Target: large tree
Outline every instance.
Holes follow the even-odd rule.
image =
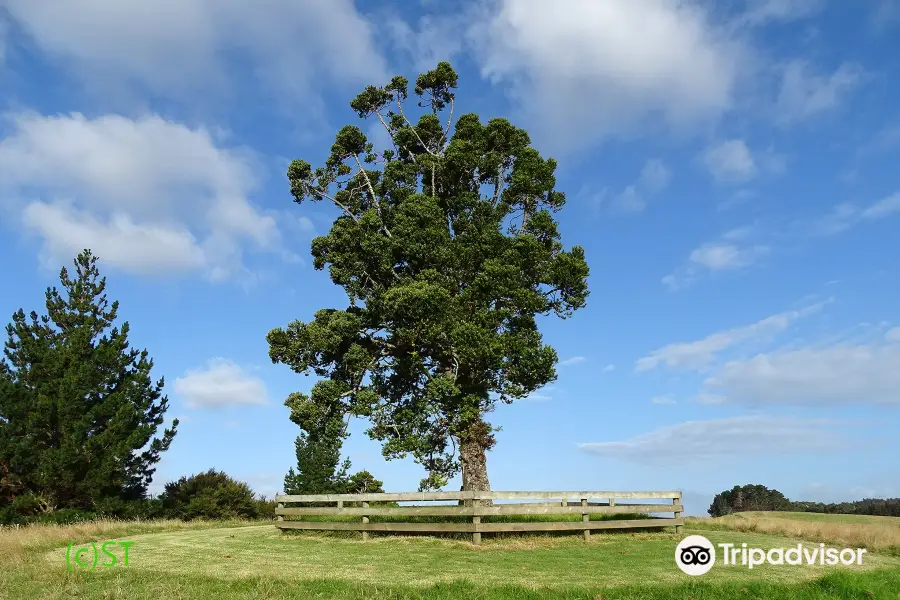
[[[46,315],[17,311],[6,329],[8,336],[0,366],[0,469],[6,482],[0,504],[9,503],[21,495],[36,499],[45,511],[60,508],[94,509],[98,502],[111,499],[127,500],[144,498],[156,464],[175,436],[178,420],[158,438],[154,438],[167,410],[167,398],[162,396],[163,380],[154,383],[151,378],[153,363],[147,352],[129,348],[129,324],[114,328],[119,302],[108,303],[105,278],[100,279],[96,258],[87,249],[76,257],[74,278],[64,267],[59,276],[64,293],[54,287],[46,289]]]
[[[309,323],[295,321],[268,334],[271,360],[320,377],[309,394],[293,393],[286,400],[293,421],[309,432],[340,419],[363,417],[372,423],[367,435],[383,443],[383,455],[389,459],[411,455],[428,470],[420,489],[439,489],[461,470],[464,490],[490,490],[485,453],[495,444],[494,427],[484,418],[499,402],[510,403],[555,380],[556,351],[543,343],[536,321],[538,315],[568,316],[586,304],[588,267],[581,247],[564,250],[553,214],[565,205],[565,193],[555,190],[555,160],[543,158],[531,145],[528,134],[501,117],[482,123],[476,114],[464,114],[453,120],[457,74],[446,61],[416,79],[414,90],[422,114],[414,124],[409,109],[409,83],[400,75],[383,87],[369,86],[350,103],[361,118],[374,118],[386,131],[392,145],[379,153],[359,127],[348,124],[339,131],[324,166],[313,169],[308,161],[293,160],[287,172],[295,202],[328,201],[341,210],[327,235],[313,239],[312,253],[317,271],[328,266],[331,280],[345,289],[350,305],[344,309],[320,309]]]

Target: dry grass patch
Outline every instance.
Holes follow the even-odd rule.
[[[900,519],[891,517],[873,517],[852,520],[844,518],[851,515],[822,515],[822,518],[812,519],[801,517],[792,518],[790,513],[765,513],[750,512],[735,514],[713,519],[707,518],[688,518],[686,524],[693,528],[720,530],[724,529],[745,532],[782,535],[798,539],[847,547],[861,547],[873,551],[900,556]]]

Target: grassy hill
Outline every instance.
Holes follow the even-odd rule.
[[[281,598],[402,599],[523,599],[556,598],[670,600],[711,600],[788,598],[795,600],[900,599],[900,558],[888,552],[889,533],[881,534],[861,567],[798,567],[716,568],[702,577],[692,578],[680,572],[674,564],[674,548],[680,538],[671,533],[629,533],[595,534],[587,544],[578,536],[485,538],[478,548],[463,540],[376,536],[364,543],[358,537],[279,533],[271,523],[129,523],[103,522],[64,527],[40,526],[0,531],[0,598],[62,599],[71,597],[132,600]],[[742,542],[765,548],[796,545],[798,537],[788,537],[785,531],[752,531],[777,522],[786,530],[793,528],[811,541],[831,531],[828,527],[876,527],[889,532],[898,527],[898,519],[850,524],[838,521],[822,523],[791,514],[735,515],[721,519],[692,519],[683,534],[701,533],[714,542]],[[123,538],[131,542],[128,566],[120,565],[67,572],[67,544]]]

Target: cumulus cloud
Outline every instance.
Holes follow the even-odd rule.
[[[706,9],[698,4],[666,0],[563,0],[553,3],[530,0],[496,0],[469,31],[483,74],[495,82],[510,86],[526,113],[541,117],[535,120],[558,145],[589,142],[598,136],[630,133],[651,121],[677,129],[714,119],[730,108],[745,49],[712,21]]]
[[[266,0],[250,3],[239,0],[162,0],[152,3],[135,0],[46,0],[38,4],[30,0],[7,0],[3,3],[15,23],[31,37],[36,46],[80,75],[91,85],[111,83],[136,84],[163,97],[187,99],[201,91],[204,95],[246,83],[230,78],[235,66],[227,60],[239,53],[242,62],[249,65],[250,76],[277,96],[306,99],[318,94],[322,81],[335,83],[364,81],[384,75],[384,61],[374,45],[372,27],[357,11],[352,0]]]
[[[213,358],[202,368],[188,369],[185,374],[175,380],[174,391],[185,400],[189,408],[202,408],[244,405],[264,405],[268,403],[266,386],[263,380],[251,374],[234,362],[224,358]]]
[[[785,67],[776,106],[779,121],[783,124],[801,121],[838,108],[848,96],[861,82],[864,76],[862,68],[858,65],[846,62],[840,65],[836,71],[828,76],[815,73],[806,61],[797,60],[791,62]]]
[[[711,270],[735,269],[750,266],[757,258],[765,253],[767,249],[762,246],[756,246],[740,248],[732,244],[720,243],[707,243],[692,251],[689,257],[690,261]]]
[[[743,182],[753,178],[757,172],[757,166],[752,154],[744,141],[739,139],[722,142],[708,147],[703,156],[704,163],[711,174],[718,181]]]
[[[106,261],[140,273],[151,273],[199,269],[207,262],[204,253],[191,233],[185,228],[135,224],[127,214],[116,214],[105,221],[65,204],[47,204],[40,202],[33,202],[26,207],[23,214],[25,224],[44,239],[45,263],[54,264],[59,258],[72,256],[87,247]]]
[[[749,239],[753,234],[753,228],[744,227],[732,230],[721,235],[719,240],[704,243],[692,250],[688,257],[687,263],[662,279],[662,283],[672,291],[679,290],[693,283],[701,273],[706,272],[710,273],[747,268],[754,264],[760,259],[769,254],[770,249],[767,245],[750,243]]]
[[[204,272],[210,279],[221,280],[242,271],[242,250],[248,243],[253,249],[284,254],[281,236],[274,218],[253,206],[248,198],[258,185],[255,162],[246,150],[219,146],[211,133],[201,128],[194,129],[153,115],[134,120],[111,114],[93,119],[77,114],[46,116],[19,113],[11,118],[12,132],[0,141],[0,199],[13,210],[20,210],[24,225],[43,240],[43,255],[52,262],[67,260],[85,246],[95,251],[104,262],[138,274],[193,270]]]
[[[757,355],[747,359],[730,361],[704,383],[704,389],[720,394],[724,402],[738,403],[755,406],[764,405],[797,405],[820,406],[853,405],[887,405],[900,406],[900,344],[879,344],[859,345],[843,343],[830,346],[792,349]],[[888,342],[894,334],[888,333]]]
[[[640,372],[647,371],[664,366],[672,369],[689,370],[701,370],[711,365],[716,359],[718,354],[739,344],[761,339],[769,339],[785,330],[797,320],[815,313],[823,307],[825,303],[818,303],[801,309],[783,312],[763,319],[752,324],[714,333],[702,339],[690,342],[675,343],[659,348],[636,362],[635,371]]]
[[[843,449],[842,437],[836,430],[836,424],[823,420],[805,420],[782,417],[760,416],[745,416],[702,421],[691,421],[662,428],[624,440],[586,443],[578,445],[582,451],[599,456],[647,464],[669,464],[736,456],[741,457],[765,455],[782,456],[789,453],[818,453]]]
[[[651,404],[664,405],[672,405],[677,403],[671,396],[665,395],[655,396],[651,399]]]

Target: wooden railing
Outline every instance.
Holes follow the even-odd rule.
[[[370,532],[471,533],[474,545],[480,543],[482,533],[544,531],[582,531],[585,539],[589,539],[592,530],[655,528],[674,527],[677,534],[683,527],[681,491],[642,492],[588,491],[562,491],[512,492],[493,491],[489,492],[457,492],[296,495],[276,495],[276,527],[281,529],[361,531],[365,540]],[[470,517],[472,522],[370,522],[370,517]],[[581,515],[581,521],[502,521],[494,516]],[[442,501],[473,501],[466,505],[370,506],[370,503],[437,502]],[[593,515],[652,515],[661,513],[674,513],[674,517],[655,517],[623,520],[607,519],[591,520]],[[357,517],[359,521],[345,519],[338,521],[285,520],[285,517],[300,517],[304,516]],[[478,500],[506,501],[511,500],[529,500],[533,502],[499,503],[480,507]],[[644,500],[668,500],[668,503],[623,503],[616,501]],[[285,506],[298,504],[315,504],[320,506]],[[491,517],[491,522],[481,522],[482,517]]]

